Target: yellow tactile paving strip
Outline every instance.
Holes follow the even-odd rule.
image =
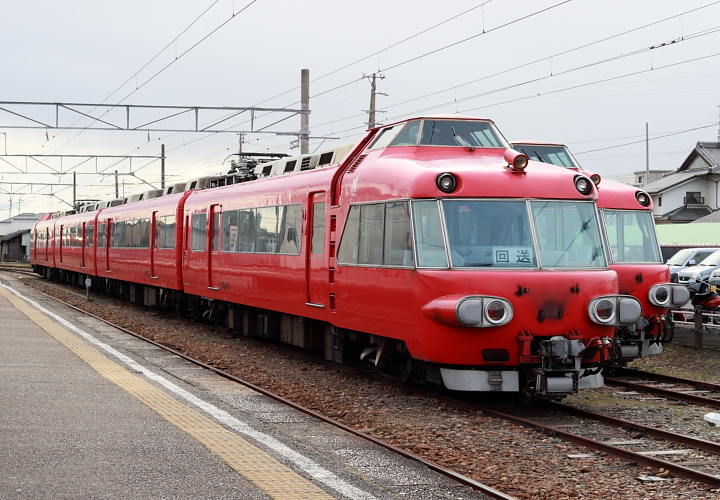
[[[285,499],[333,499],[326,492],[282,464],[263,451],[194,410],[184,405],[143,379],[133,374],[95,349],[7,290],[0,286],[0,294],[38,326],[77,355],[97,372],[127,392],[167,421],[191,436],[207,449],[272,498]]]

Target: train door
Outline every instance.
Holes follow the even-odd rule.
[[[327,266],[326,243],[327,238],[326,231],[326,197],[324,192],[311,193],[309,197],[307,225],[306,254],[307,258],[306,267],[307,299],[307,305],[318,307],[325,307],[329,292],[329,279]]]
[[[59,232],[59,236],[58,240],[59,244],[59,252],[58,250],[59,263],[61,264],[63,263],[63,259],[64,241],[64,233],[65,233],[64,229],[64,225],[60,225]]]
[[[214,261],[217,260],[220,247],[220,237],[221,217],[222,209],[220,205],[212,205],[210,208],[210,214],[208,222],[208,231],[210,238],[210,243],[207,254],[207,278],[208,288],[212,290],[220,290],[220,280],[218,275],[214,271]]]
[[[85,256],[86,248],[86,243],[87,239],[86,232],[87,228],[86,226],[86,222],[82,223],[81,233],[80,238],[81,236],[81,268],[86,268],[86,254]]]
[[[109,218],[106,220],[105,231],[105,249],[104,249],[106,268],[106,273],[111,273],[110,264],[110,250],[111,242],[113,227],[113,220]]]
[[[49,262],[49,248],[51,244],[51,240],[50,233],[48,228],[45,228],[44,233],[44,260],[45,262]]]

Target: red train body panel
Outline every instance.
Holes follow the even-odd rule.
[[[618,324],[633,324],[640,316],[640,303],[620,291],[617,273],[610,268],[596,208],[597,190],[585,175],[514,154],[490,121],[453,117],[431,117],[409,120],[370,131],[340,165],[164,197],[38,222],[30,260],[46,276],[59,269],[96,277],[106,290],[142,287],[171,301],[179,308],[250,334],[268,334],[270,322],[279,322],[282,340],[306,347],[323,345],[327,360],[367,362],[386,373],[438,383],[457,390],[516,391],[555,397],[603,383],[598,373],[608,362],[611,340]],[[58,225],[94,226],[95,239],[66,255],[59,246],[41,247],[43,230],[59,239]]]

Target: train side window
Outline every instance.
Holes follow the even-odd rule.
[[[361,205],[361,218],[359,243],[358,264],[371,265],[382,265],[383,261],[384,214],[384,210],[385,204]]]
[[[387,203],[385,213],[384,264],[394,266],[414,266],[412,236],[408,204],[408,202],[394,202],[392,203]]]
[[[192,227],[191,244],[191,251],[205,251],[206,243],[205,237],[206,233],[207,218],[207,214],[204,213],[192,214],[191,229]]]
[[[357,264],[358,260],[358,245],[360,218],[360,206],[351,206],[347,218],[338,251],[337,259],[338,263],[347,264]]]
[[[322,255],[324,250],[325,230],[325,203],[313,203],[312,239],[312,244],[311,253],[314,255]]]
[[[238,211],[225,211],[222,215],[222,235],[221,252],[237,252],[236,248],[238,239]]]
[[[415,231],[415,237],[417,256],[417,265],[420,267],[448,267],[448,264],[438,204],[436,201],[418,201],[412,203],[413,211],[413,219]]]
[[[278,211],[278,207],[266,207],[258,208],[256,213],[257,229],[256,252],[271,253],[275,253],[277,245]]]
[[[159,249],[171,249],[175,247],[176,218],[175,214],[166,216],[159,217],[157,226],[159,231]]]
[[[280,215],[278,240],[279,238],[278,253],[296,255],[300,254],[300,235],[302,227],[302,206],[298,204],[279,206]]]
[[[98,224],[97,239],[97,247],[100,248],[105,248],[106,242],[106,225],[107,224],[103,223],[102,224]]]
[[[239,226],[238,235],[238,252],[254,252],[256,242],[255,209],[251,209],[249,210],[238,210],[238,222]]]
[[[91,225],[87,224],[85,230],[85,246],[88,248],[93,248],[94,242],[94,225]]]

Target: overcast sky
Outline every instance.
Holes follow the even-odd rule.
[[[545,140],[566,143],[584,167],[611,179],[646,168],[645,129],[649,127],[650,169],[676,170],[698,141],[718,141],[720,95],[720,2],[708,0],[596,0],[386,1],[341,2],[329,0],[126,0],[118,2],[40,0],[33,2],[5,2],[0,20],[0,44],[3,48],[0,101],[17,102],[242,107],[299,108],[301,68],[310,69],[311,152],[356,141],[366,128],[371,86],[365,76],[378,72],[385,77],[378,81],[378,119],[388,123],[420,114],[456,113],[492,119],[508,140]],[[167,184],[225,172],[229,166],[228,156],[239,149],[237,133],[181,133],[12,128],[31,124],[13,112],[42,123],[55,123],[55,108],[1,104],[0,152],[12,155],[122,155],[159,156],[161,144],[165,144]],[[77,199],[114,198],[113,171],[136,174],[121,177],[121,196],[160,186],[160,162],[149,159],[119,160],[0,156],[0,219],[17,213],[67,209],[73,200],[71,171],[77,172]],[[293,137],[255,132],[244,137],[243,151],[300,153],[292,148]],[[248,112],[224,122],[220,129],[249,130]],[[125,122],[117,110],[84,108],[94,117]],[[292,132],[300,130],[300,117],[293,116],[270,130]],[[93,120],[67,114],[60,122],[88,128]],[[288,113],[256,117],[256,127],[289,117]],[[171,125],[191,128],[195,121],[177,118]],[[156,117],[132,115],[135,127]],[[228,113],[198,117],[201,125]]]

